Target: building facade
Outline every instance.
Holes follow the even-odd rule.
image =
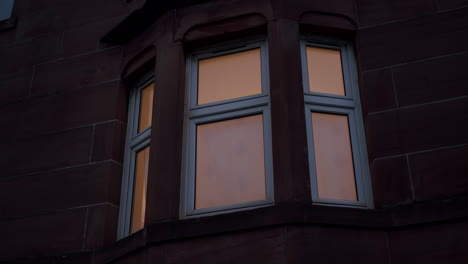
[[[465,263],[468,256],[468,25],[468,1],[464,0],[289,0],[194,0],[178,1],[124,0],[79,1],[14,0],[11,12],[0,12],[0,108],[2,171],[0,175],[0,263],[343,263]]]

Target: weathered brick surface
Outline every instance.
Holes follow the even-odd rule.
[[[138,3],[127,4],[126,1],[103,0],[98,2],[90,0],[86,0],[77,2],[72,0],[52,1],[36,0],[38,1],[18,1],[18,15],[27,17],[27,19],[20,19],[16,29],[18,37],[23,39],[36,37],[60,32],[68,28],[85,24],[101,19],[125,15],[138,6],[141,5],[141,1],[135,1]]]
[[[368,146],[370,157],[374,158],[432,149],[442,147],[468,143],[468,122],[465,121],[468,114],[468,98],[461,99],[428,104],[369,115],[367,128]]]
[[[86,236],[84,250],[90,250],[99,249],[112,244],[116,241],[117,233],[117,229],[119,208],[114,205],[108,204],[102,204],[94,206],[88,208],[88,215],[86,229]]]
[[[8,46],[12,45],[15,41],[15,33],[17,33],[13,30],[9,30],[9,31],[2,32],[2,34],[0,34],[0,45],[1,47]]]
[[[391,66],[393,65],[425,59],[438,56],[448,55],[468,50],[468,21],[466,18],[468,15],[468,8],[461,9],[438,13],[421,17],[417,19],[413,19],[365,29],[359,31],[358,48],[360,50],[362,67],[366,70]]]
[[[120,75],[120,62],[122,58],[122,49],[117,47],[79,56],[69,58],[37,66],[35,72],[32,84],[32,94],[37,95],[64,90],[68,90],[94,84],[118,79]]]
[[[8,32],[0,32],[0,119],[2,140],[0,186],[0,259],[19,259],[27,257],[35,257],[31,263],[92,263],[92,254],[80,254],[79,252],[103,247],[115,241],[122,168],[118,163],[122,161],[124,129],[96,125],[96,131],[93,135],[93,124],[111,121],[123,127],[121,121],[126,122],[127,102],[127,88],[120,83],[122,49],[99,42],[100,38],[129,13],[143,4],[144,0],[127,1],[123,0],[86,1],[58,0],[16,0],[13,15],[19,18],[16,27]],[[116,162],[92,163],[113,158]],[[54,255],[65,255],[59,258],[47,257]]]
[[[287,255],[287,263],[294,264],[299,264],[311,259],[318,263],[341,263],[349,261],[363,263],[380,263],[389,264],[388,251],[385,232],[326,227],[288,227],[285,232]]]
[[[357,0],[357,7],[359,19],[359,25],[363,27],[386,23],[401,20],[414,18],[428,14],[437,12],[437,0],[415,0],[411,1],[401,0],[382,0],[378,1],[366,0]]]
[[[0,248],[0,260],[12,259],[31,256],[59,255],[82,250],[83,244],[86,216],[86,208],[70,210],[59,213],[14,220],[4,221],[0,221],[0,242],[2,245]]]
[[[363,75],[363,80],[361,89],[363,109],[366,109],[368,113],[381,111],[395,108],[396,106],[395,91],[394,93],[392,70],[390,69],[382,69],[365,72]]]
[[[64,56],[71,56],[76,55],[82,53],[94,51],[100,48],[107,47],[109,45],[101,44],[99,40],[125,17],[114,17],[109,19],[108,19],[86,24],[81,26],[75,27],[69,29],[64,32],[63,41]]]
[[[402,65],[394,68],[395,86],[399,104],[401,106],[406,106],[418,104],[464,96],[468,96],[468,76],[465,71],[468,67],[468,52],[466,53]]]
[[[87,165],[28,176],[13,178],[14,179],[0,181],[0,219],[26,217],[41,214],[64,210],[69,208],[80,207],[102,203],[119,204],[120,190],[121,166],[113,162],[106,162],[97,164]]]
[[[118,81],[90,86],[75,90],[65,91],[45,97],[32,98],[8,105],[0,109],[0,123],[7,124],[11,128],[0,131],[2,135],[15,138],[28,137],[63,131],[72,128],[80,127],[110,120],[118,120],[125,121],[127,108],[126,88],[120,85]]]
[[[146,0],[33,0],[16,0],[14,14],[19,18],[15,29],[0,33],[0,147],[0,201],[0,260],[33,257],[13,263],[118,263],[302,263],[308,259],[326,263],[358,262],[363,263],[459,263],[466,262],[466,224],[453,224],[454,219],[466,216],[465,200],[468,193],[466,170],[468,135],[467,79],[468,11],[466,0],[404,0],[254,1],[240,0],[184,1],[192,5],[165,13],[132,43],[117,47],[113,44],[100,43],[99,39]],[[182,147],[185,58],[192,48],[202,43],[234,38],[232,32],[249,37],[259,33],[267,36],[270,50],[271,90],[275,167],[275,201],[296,203],[300,200],[309,207],[307,212],[285,211],[299,216],[297,223],[315,226],[280,227],[225,233],[221,228],[254,228],[289,219],[288,215],[268,215],[269,208],[258,209],[265,215],[245,211],[232,218],[234,223],[217,224],[220,219],[230,219],[231,215],[214,216],[208,220],[194,218],[192,222],[167,223],[167,229],[150,228],[115,244],[125,128],[129,83],[120,80],[124,65],[146,50],[156,61],[156,97],[153,123],[159,129],[153,130],[148,200],[148,224],[169,219],[178,222]],[[300,69],[297,50],[300,34],[322,32],[324,26],[334,36],[355,39],[358,64],[375,203],[378,211],[310,206],[308,180],[304,125]],[[342,216],[362,228],[319,226],[319,221],[336,224]],[[184,233],[190,238],[146,246],[145,239],[170,238],[180,235]],[[391,230],[388,242],[386,230],[367,230],[363,225],[402,225]],[[429,222],[448,220],[453,223],[435,226]],[[215,236],[195,237],[201,234],[209,234],[214,230],[220,233]]]
[[[0,105],[17,100],[28,97],[29,96],[30,86],[33,70],[30,68],[23,69],[23,70],[2,78],[0,78],[0,85],[1,89],[0,96]]]
[[[95,127],[93,139],[93,148],[91,158],[91,162],[96,162],[106,160],[114,160],[120,163],[123,163],[125,141],[126,129],[125,125],[118,121],[114,121],[106,123],[96,124]]]
[[[408,203],[413,200],[413,196],[408,166],[406,156],[401,156],[397,157],[374,160],[371,166],[372,183],[373,187],[374,201],[376,207],[383,207],[395,205],[402,203]]]
[[[58,58],[61,56],[60,39],[60,35],[55,35],[47,36],[31,40],[0,48],[0,57],[2,61],[0,65],[0,78],[4,78],[25,70],[27,68],[31,68],[33,65],[53,60]]]
[[[468,1],[466,0],[439,0],[439,5],[441,10],[447,10],[460,8],[468,6]]]
[[[275,263],[283,263],[284,253],[283,247],[285,242],[282,229],[271,229],[261,230],[245,233],[234,234],[217,237],[210,237],[197,239],[176,243],[169,244],[164,248],[167,256],[167,263],[223,263],[258,263],[262,262]]]
[[[416,198],[418,200],[439,199],[448,198],[453,196],[464,195],[468,194],[468,144],[461,146],[442,149],[421,153],[410,154],[409,159],[412,173],[412,177]]]
[[[49,135],[32,138],[19,139],[8,142],[3,141],[2,146],[2,151],[0,154],[0,165],[3,169],[2,178],[12,177],[13,176],[40,172],[72,166],[85,164],[89,162],[89,158],[91,146],[92,127],[83,127],[85,128],[74,129]]]
[[[392,263],[406,264],[407,263],[419,263],[440,264],[444,263],[459,264],[465,263],[468,256],[468,225],[467,222],[455,223],[415,228],[408,229],[389,233],[389,241],[391,252]]]

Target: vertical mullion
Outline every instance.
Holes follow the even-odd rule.
[[[273,166],[272,147],[271,128],[271,124],[270,109],[269,105],[262,111],[263,125],[264,160],[265,172],[265,178],[266,200],[269,201],[274,202],[273,189],[274,191],[274,181]]]
[[[192,58],[190,65],[191,69],[190,70],[190,80],[189,97],[190,95],[189,102],[189,107],[188,111],[191,111],[191,108],[197,106],[198,90],[198,64],[199,58]]]
[[[355,95],[354,97],[352,82],[350,69],[349,64],[348,54],[346,46],[340,46],[342,68],[342,70],[344,85],[346,98],[347,97],[354,101]]]
[[[196,160],[197,140],[196,142],[197,136],[197,124],[195,120],[191,120],[189,127],[189,136],[190,134],[189,143],[189,156],[188,161],[189,159],[188,172],[188,186],[186,195],[187,195],[186,199],[186,203],[188,206],[188,211],[192,214],[195,210],[195,193],[196,184],[195,186],[196,180]]]
[[[317,172],[316,167],[315,150],[313,133],[312,124],[312,118],[311,116],[312,110],[310,105],[306,105],[305,110],[306,125],[308,144],[308,155],[310,180],[311,189],[312,201],[318,201],[319,197],[318,195],[318,191]]]
[[[301,62],[301,69],[303,85],[303,90],[304,94],[310,93],[309,92],[309,82],[308,73],[307,54],[306,49],[307,45],[305,40],[301,40],[300,42]]]
[[[367,198],[365,195],[363,177],[363,171],[360,152],[359,143],[357,132],[357,125],[355,111],[353,111],[348,114],[348,122],[351,144],[351,148],[352,152],[353,160],[355,175],[356,190],[359,202],[367,203]]]
[[[129,232],[129,216],[131,213],[131,204],[129,204],[130,196],[131,198],[133,192],[130,186],[132,182],[133,173],[131,163],[133,154],[132,149],[132,140],[134,132],[134,123],[136,118],[135,109],[137,103],[135,94],[137,89],[131,89],[130,93],[129,106],[127,128],[126,140],[125,147],[125,155],[123,175],[121,191],[121,199],[120,204],[119,217],[118,238],[122,238],[126,236]]]
[[[268,46],[265,39],[265,41],[262,41],[262,42],[259,48],[260,48],[261,64],[261,77],[262,95],[267,95],[269,98],[269,93],[270,81],[269,74],[268,53]]]
[[[130,150],[131,153],[128,170],[130,175],[127,187],[128,189],[126,203],[125,230],[125,234],[130,234],[131,222],[132,215],[133,209],[133,194],[134,190],[135,174],[135,167],[136,151],[133,149]]]

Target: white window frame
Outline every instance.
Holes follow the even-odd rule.
[[[273,205],[273,177],[271,139],[271,128],[270,107],[268,53],[266,40],[253,40],[248,41],[219,45],[194,52],[187,57],[186,66],[187,85],[184,128],[184,150],[182,174],[180,218],[187,218],[212,215]],[[196,129],[197,125],[255,115],[256,114],[262,114],[263,118],[264,137],[265,169],[265,183],[266,199],[261,201],[255,201],[237,204],[201,209],[195,209],[195,182],[196,172],[195,168],[196,156]],[[261,66],[262,94],[249,96],[200,105],[197,105],[198,67],[198,60],[205,59],[250,50],[260,48],[261,60]]]
[[[154,82],[154,74],[147,74],[131,87],[129,95],[129,102],[125,151],[121,191],[120,208],[119,212],[118,239],[128,236],[131,232],[131,227],[132,209],[134,186],[136,154],[146,147],[150,146],[151,126],[138,133],[138,130],[141,100],[141,91],[149,85]]]
[[[304,36],[300,42],[304,97],[307,137],[309,153],[309,168],[311,187],[311,194],[313,203],[322,205],[367,208],[372,208],[373,204],[371,182],[367,154],[365,137],[359,93],[356,63],[352,43],[348,41],[334,38],[319,36]],[[357,196],[357,201],[340,200],[332,199],[319,198],[318,190],[314,147],[311,112],[343,115],[348,117],[349,128]],[[309,91],[308,69],[306,48],[307,46],[331,49],[340,50],[341,54],[342,69],[345,92],[345,96],[335,95]]]

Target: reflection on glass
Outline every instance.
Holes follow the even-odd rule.
[[[262,94],[261,85],[261,69],[260,48],[251,50],[199,60],[198,69],[198,93],[197,104],[199,105],[237,98],[258,94]]]
[[[262,200],[266,200],[263,124],[262,114],[228,120],[216,122],[197,126],[196,177],[195,209],[200,209]]]
[[[132,210],[131,231],[132,233],[138,231],[144,227],[145,212],[146,202],[147,178],[148,172],[149,155],[150,147],[148,146],[141,150],[136,154],[135,169],[134,183],[133,202]]]
[[[309,78],[309,91],[344,96],[345,94],[340,50],[339,50],[306,46],[308,74]]]
[[[139,133],[147,128],[151,126],[152,118],[153,97],[154,87],[154,83],[153,83],[148,86],[144,88],[141,90],[140,99],[141,100],[140,107],[139,118],[138,133]]]
[[[312,118],[313,138],[316,166],[316,170],[318,190],[318,194],[319,198],[325,198],[329,199],[357,201],[356,187],[349,131],[348,117],[343,115],[326,114],[312,112]]]

